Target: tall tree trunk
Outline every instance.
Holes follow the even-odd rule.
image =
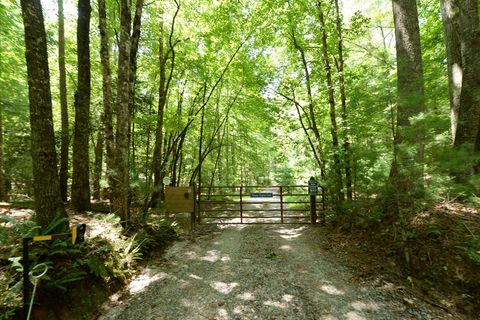
[[[91,79],[90,70],[89,28],[90,20],[90,0],[78,0],[78,7],[77,44],[78,78],[77,101],[75,105],[75,118],[73,148],[72,201],[73,208],[79,211],[89,210],[90,206],[89,164],[89,127]]]
[[[200,127],[199,142],[198,164],[197,164],[192,173],[190,180],[190,185],[193,185],[194,181],[197,177],[199,182],[198,186],[200,191],[202,183],[202,167],[203,163],[207,157],[215,148],[213,145],[217,136],[224,125],[226,126],[231,109],[234,105],[238,97],[240,96],[242,89],[240,89],[232,100],[229,104],[226,111],[224,116],[215,126],[213,132],[204,145],[205,129],[205,109],[202,110],[201,123]],[[218,148],[221,149],[223,145],[219,145]]]
[[[47,46],[43,15],[40,0],[21,0],[22,13],[25,31],[26,58],[29,89],[32,158],[35,219],[44,230],[57,216],[67,217],[60,193],[53,125],[52,104],[50,87]],[[68,229],[68,222],[61,225],[59,229]]]
[[[480,58],[479,54],[480,46],[480,29],[478,5],[478,0],[467,0],[457,2],[460,13],[460,37],[463,71],[462,84],[460,96],[460,108],[458,114],[458,121],[454,144],[455,148],[460,149],[465,149],[470,155],[478,151],[477,137],[479,132],[480,118]],[[454,174],[457,181],[464,183],[469,176],[475,172],[476,165],[474,164],[465,169],[455,170]]]
[[[177,176],[176,180],[177,182],[177,186],[179,186],[183,183],[186,183],[181,179],[184,171],[185,171],[184,160],[184,153],[183,149],[181,150],[180,151],[178,165]]]
[[[461,51],[460,30],[460,10],[457,4],[458,0],[441,0],[441,11],[443,23],[447,62],[449,89],[449,95],[451,115],[451,126],[452,144],[455,140],[455,136],[457,128],[458,118],[458,114],[460,107],[460,96],[462,88],[462,83],[463,71]]]
[[[98,0],[99,14],[99,26],[101,41],[100,55],[102,67],[102,81],[103,103],[103,125],[105,132],[105,136],[107,177],[109,188],[109,199],[112,200],[112,192],[114,184],[113,177],[113,173],[115,166],[115,157],[114,150],[115,146],[113,130],[112,99],[111,77],[110,58],[110,48],[107,30],[106,9],[105,0]]]
[[[397,62],[397,127],[394,139],[394,158],[390,174],[390,186],[387,206],[389,211],[396,213],[401,208],[407,208],[411,206],[414,200],[422,196],[423,192],[423,161],[424,139],[425,131],[422,123],[411,123],[411,118],[420,115],[425,111],[423,73],[417,5],[415,0],[393,0],[393,11],[395,27]],[[408,149],[414,147],[413,155]]]
[[[174,176],[174,182],[176,182],[172,185],[178,185],[178,184],[180,180],[180,176],[179,172],[181,168],[179,164],[180,161],[183,154],[183,147],[186,139],[187,133],[187,131],[181,133],[180,138],[180,139],[175,145],[172,162],[171,163],[171,174],[173,178]],[[195,158],[193,158],[192,161],[193,163]],[[192,164],[193,168],[194,164]]]
[[[95,147],[95,157],[93,173],[93,177],[92,186],[93,190],[92,197],[96,200],[100,200],[101,196],[101,188],[100,183],[102,175],[103,163],[104,150],[105,142],[105,130],[106,132],[105,124],[106,120],[105,119],[106,115],[105,110],[105,101],[104,103],[104,107],[100,121],[100,125],[97,131],[97,137]],[[98,4],[99,10],[99,27],[101,35],[101,42],[103,42],[105,34],[102,34],[102,23],[106,24],[106,20],[105,3],[102,4],[100,0]],[[108,53],[108,38],[107,40],[107,55]],[[101,57],[102,63],[103,67],[103,57]],[[102,56],[102,47],[100,53]],[[103,45],[101,43],[101,48]],[[105,92],[104,97],[105,99]]]
[[[131,105],[130,106],[130,113],[129,138],[129,143],[130,147],[129,152],[129,170],[131,173],[132,177],[136,180],[138,179],[138,173],[136,161],[136,147],[135,132],[136,128],[135,123],[132,119],[135,119],[136,113],[136,108],[135,104]],[[134,86],[136,84],[132,83],[131,82],[131,86]]]
[[[218,150],[217,155],[215,159],[214,166],[211,175],[209,186],[209,196],[211,193],[211,188],[215,183],[215,176],[218,171],[219,176],[220,175],[221,169],[221,156],[223,149],[224,144],[223,142],[225,137],[227,125],[228,123],[228,119],[227,117],[225,125],[223,129],[223,133],[217,138],[219,147]],[[219,182],[220,180],[220,176],[218,180]]]
[[[69,149],[69,122],[68,115],[67,92],[65,56],[65,44],[64,19],[63,0],[58,0],[58,46],[59,80],[60,94],[61,116],[61,155],[59,176],[60,182],[60,189],[62,200],[66,203],[68,195],[68,171]]]
[[[0,100],[0,201],[4,201],[8,200],[8,196],[7,192],[5,175],[4,171],[3,148],[4,141],[3,134],[3,110],[2,103]]]
[[[152,163],[153,183],[154,189],[152,194],[151,205],[156,206],[160,192],[162,180],[162,170],[161,165],[163,158],[162,154],[163,144],[163,129],[164,113],[166,101],[166,60],[164,48],[164,25],[162,20],[160,23],[159,46],[159,66],[160,70],[159,74],[160,78],[159,85],[159,90],[157,118],[155,140]]]
[[[180,9],[180,4],[176,2],[177,7],[174,15],[172,19],[172,24],[168,40],[169,48],[167,53],[165,52],[164,39],[164,29],[163,14],[160,23],[159,46],[159,63],[160,73],[159,90],[158,107],[154,149],[152,163],[153,185],[153,190],[150,202],[150,206],[156,206],[158,199],[162,194],[161,190],[163,189],[163,178],[164,174],[162,165],[164,157],[163,150],[163,142],[164,138],[163,127],[164,115],[168,92],[175,68],[175,45],[173,42],[173,36],[175,28],[176,18]],[[166,73],[167,61],[170,55],[171,61],[168,79]]]
[[[202,111],[201,119],[201,123],[199,133],[199,139],[198,160],[198,193],[202,192],[202,177],[203,149],[202,151],[204,134],[205,116],[205,108],[203,108]],[[194,172],[190,181],[190,185],[193,186],[194,181],[193,181],[195,174],[195,172]]]
[[[130,93],[129,89],[130,55],[130,31],[131,25],[130,0],[120,0],[120,16],[121,14],[118,64],[117,101],[116,107],[117,117],[117,122],[115,144],[115,165],[114,180],[115,184],[113,188],[114,193],[113,206],[113,212],[120,216],[121,220],[126,224],[129,218],[128,198],[129,188],[129,172],[128,167],[129,163],[128,158],[129,144],[128,140],[129,122],[129,109]]]
[[[347,199],[351,201],[353,200],[352,178],[351,169],[351,156],[347,114],[344,68],[343,45],[342,25],[338,0],[335,0],[336,16],[337,43],[338,45],[338,61],[337,65],[339,86],[342,109],[341,115],[342,119],[342,125],[344,133],[343,151],[344,155],[345,177]]]
[[[299,106],[294,97],[293,101],[296,105],[300,120],[309,141],[313,147],[313,151],[321,172],[321,175],[324,180],[325,176],[325,163],[323,159],[323,151],[321,135],[317,125],[315,114],[315,106],[311,86],[311,80],[307,62],[305,52],[303,48],[298,42],[296,38],[294,30],[292,30],[292,37],[295,48],[298,50],[300,54],[305,76],[307,93],[309,103],[308,104],[308,124],[309,128],[313,131],[315,137],[316,143],[315,145],[312,144],[310,137],[303,124],[302,116],[299,111]]]
[[[97,131],[97,136],[95,148],[95,158],[93,176],[93,183],[92,181],[93,192],[92,197],[96,200],[100,200],[101,196],[101,190],[100,182],[102,173],[103,161],[104,145],[105,143],[104,128],[102,124]],[[103,116],[104,118],[104,113],[102,116],[101,122],[104,123]]]
[[[141,32],[141,22],[144,0],[137,0],[133,24],[132,28],[131,43],[130,53],[129,90],[129,110],[130,114],[129,123],[129,140],[132,147],[131,157],[130,162],[131,171],[137,175],[136,165],[135,158],[135,124],[131,121],[135,116],[135,86],[136,82],[137,62],[137,56]]]
[[[137,55],[138,51],[141,32],[141,21],[143,9],[144,0],[137,0],[132,30],[131,40],[130,55],[130,64],[129,79],[130,83],[129,90],[129,102],[130,108],[133,108],[135,97],[135,88],[137,65]]]
[[[318,0],[316,2],[318,11],[319,21],[321,31],[322,51],[323,62],[324,64],[328,90],[328,98],[330,109],[331,131],[333,150],[334,163],[335,181],[335,186],[334,190],[335,196],[335,204],[337,211],[342,211],[342,204],[344,200],[344,195],[342,190],[343,186],[343,181],[341,169],[341,164],[339,152],[338,130],[336,121],[336,111],[333,82],[329,55],[328,51],[327,34],[322,6],[322,0]]]
[[[479,118],[478,130],[475,144],[474,149],[474,153],[479,156],[480,152],[480,120]],[[473,171],[474,169],[474,174],[480,174],[480,162],[477,162],[474,166]]]

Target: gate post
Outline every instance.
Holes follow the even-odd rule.
[[[279,187],[280,199],[280,206],[281,220],[281,224],[285,223],[284,222],[284,218],[283,203],[283,187],[281,186]]]
[[[308,188],[310,199],[310,206],[311,222],[312,224],[316,224],[317,219],[316,204],[316,197],[317,193],[318,185],[314,177],[311,177],[309,181],[308,182]]]
[[[200,224],[201,222],[201,200],[202,202],[201,195],[201,188],[199,188],[196,192],[195,194],[197,195],[195,210],[195,217],[196,223]]]
[[[240,223],[243,224],[243,186],[240,186]]]
[[[192,233],[195,228],[195,227],[197,219],[197,210],[199,210],[200,202],[200,189],[199,187],[198,196],[198,200],[196,199],[197,197],[197,192],[195,186],[193,188],[193,211],[191,212],[190,221],[191,231]],[[198,219],[199,221],[199,216]]]
[[[316,224],[317,217],[316,208],[316,196],[312,195],[310,197],[310,204],[311,222],[312,224]]]

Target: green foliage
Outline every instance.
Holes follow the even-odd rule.
[[[9,319],[15,314],[15,310],[22,306],[22,280],[18,277],[16,277],[16,274],[7,270],[0,270],[0,286],[2,289],[2,293],[0,296],[0,319],[3,320]]]
[[[33,221],[29,220],[22,222],[13,217],[4,215],[0,215],[0,222],[4,225],[0,227],[0,243],[6,245],[12,242],[25,237],[30,237],[37,234],[37,233],[40,228]]]
[[[310,73],[315,116],[321,138],[327,178],[320,183],[330,190],[333,183],[333,153],[338,152],[343,160],[343,150],[332,150],[325,73],[321,53],[321,31],[318,27],[318,14],[314,3],[270,0],[260,1],[203,2],[183,1],[174,26],[172,20],[177,8],[174,2],[159,2],[145,6],[140,45],[132,124],[132,145],[130,173],[133,205],[141,204],[152,193],[151,176],[153,146],[156,134],[159,72],[159,39],[163,38],[168,78],[173,71],[167,98],[163,127],[164,141],[164,172],[175,176],[175,183],[184,185],[189,183],[199,163],[198,155],[200,136],[200,105],[212,94],[204,109],[203,151],[208,153],[202,163],[202,184],[268,184],[273,181],[279,184],[305,183],[309,176],[321,176],[293,104],[276,95],[278,91],[293,96],[304,109],[308,106],[308,92],[301,58],[292,41],[292,30],[305,52],[305,59]],[[341,24],[343,28],[347,103],[347,123],[342,120],[338,82],[340,74],[333,63],[338,51],[334,9],[329,6],[324,7],[328,47],[331,59],[340,142],[347,136],[351,142],[351,161],[356,197],[364,200],[384,193],[392,161],[394,124],[396,120],[396,77],[394,47],[391,7],[388,2],[382,1],[360,5],[344,3]],[[429,0],[418,3],[426,89],[427,113],[414,120],[428,127],[425,148],[425,169],[428,199],[435,200],[456,196],[457,190],[448,177],[451,169],[470,165],[475,159],[467,154],[452,154],[449,138],[448,86],[439,1]],[[5,153],[4,166],[15,193],[31,194],[31,163],[29,151],[28,100],[24,56],[22,23],[19,5],[13,1],[6,1],[0,8],[0,18],[2,35],[0,89],[0,103],[3,109],[5,133]],[[101,68],[99,58],[99,39],[96,24],[97,15],[93,14],[91,43],[92,51],[92,139],[101,128]],[[59,139],[58,85],[57,21],[53,4],[45,3],[56,133]],[[69,104],[71,109],[75,85],[76,58],[75,19],[66,3],[66,55]],[[112,3],[107,3],[107,32],[113,41],[118,17],[118,7]],[[183,141],[178,135],[190,123]],[[169,45],[174,45],[175,64],[172,68],[172,50]],[[307,124],[307,130],[316,145],[311,126]],[[223,77],[219,78],[240,45]],[[300,117],[305,123],[311,115],[306,113]],[[114,80],[116,65],[112,63]]]
[[[0,37],[1,41],[0,52],[0,113],[2,120],[3,140],[3,169],[6,175],[11,193],[18,193],[31,194],[31,179],[32,181],[29,135],[30,133],[28,113],[28,93],[25,61],[22,20],[20,12],[20,5],[15,1],[7,0],[0,3]]]
[[[347,31],[346,37],[358,38],[365,34],[368,30],[369,27],[371,23],[371,18],[370,18],[366,16],[360,11],[356,11],[352,16],[350,19],[350,27]]]
[[[439,238],[442,234],[441,230],[440,230],[436,227],[430,227],[427,231],[427,236],[431,238],[435,238],[435,239]]]
[[[326,177],[320,184],[330,191],[334,186],[333,154],[339,153],[343,172],[346,162],[344,150],[333,150],[331,136],[325,68],[322,58],[318,14],[314,2],[298,1],[183,1],[174,27],[172,19],[177,9],[175,2],[154,2],[145,7],[140,44],[131,133],[132,150],[130,162],[131,204],[137,207],[152,194],[152,151],[156,134],[159,74],[159,40],[163,38],[167,71],[166,77],[172,76],[167,99],[163,127],[163,172],[174,177],[176,185],[186,185],[195,179],[200,141],[205,155],[202,164],[202,183],[219,185],[260,184],[305,184],[310,176],[320,177],[320,170],[299,120],[305,121],[305,128],[315,147],[321,148]],[[358,207],[389,193],[387,183],[393,158],[393,138],[396,128],[396,62],[390,1],[363,3],[360,11],[354,12],[356,3],[343,3],[342,25],[344,38],[346,105],[347,119],[342,119],[338,82],[341,75],[335,63],[339,53],[333,6],[325,6],[325,28],[328,38],[327,48],[331,59],[340,143],[348,137],[350,143],[350,160],[356,204],[346,204],[345,211],[370,210]],[[424,169],[425,199],[431,202],[461,198],[478,202],[479,177],[457,184],[449,176],[454,170],[468,169],[480,159],[464,150],[451,150],[447,70],[439,1],[427,0],[418,3],[423,57],[426,103],[426,112],[410,122],[426,126],[425,161],[416,165]],[[32,193],[28,91],[23,42],[23,31],[20,8],[17,2],[9,0],[0,3],[0,33],[2,40],[0,52],[0,106],[3,117],[4,149],[3,169],[16,197],[29,197]],[[57,26],[54,2],[44,2],[56,133],[59,140]],[[96,14],[92,14],[92,140],[102,127],[101,72]],[[92,274],[112,274],[113,265],[127,265],[135,260],[137,245],[148,246],[156,244],[155,232],[141,230],[131,243],[122,243],[130,249],[104,269],[98,266],[97,256],[83,264]],[[66,5],[66,56],[69,105],[72,110],[76,71],[75,14],[70,14],[69,1]],[[298,114],[295,105],[276,94],[281,92],[294,98],[305,111],[310,103],[301,56],[294,45],[292,31],[304,50],[307,68],[311,78],[311,92],[314,106],[312,114],[306,112]],[[119,16],[118,6],[111,2],[107,3],[108,31],[112,45]],[[27,234],[33,232],[27,224],[14,224],[10,230],[0,229],[0,240],[5,241],[15,233]],[[317,121],[321,143],[315,139],[309,119],[313,116]],[[364,215],[368,222],[383,220],[382,213]],[[204,116],[203,137],[200,137],[200,116]],[[117,78],[112,54],[112,79]],[[414,150],[415,145],[405,146],[406,153]],[[175,51],[175,66],[171,65]],[[102,187],[108,183],[104,177]],[[112,215],[105,219],[118,219]]]
[[[8,319],[15,314],[15,310],[21,307],[22,303],[22,283],[21,274],[23,267],[20,263],[21,246],[23,237],[30,237],[38,233],[39,227],[33,222],[29,220],[21,222],[11,216],[1,215],[0,218],[0,288],[2,288],[2,293],[0,296],[0,319]]]
[[[469,233],[469,241],[466,247],[461,247],[467,255],[471,261],[472,260],[475,263],[480,265],[480,237],[478,237],[463,223],[462,222],[463,225]]]
[[[479,264],[480,266],[480,241],[477,239],[476,241],[471,243],[470,246],[464,249],[470,259],[477,264]]]
[[[77,283],[86,278],[97,277],[101,281],[107,282],[118,281],[125,282],[134,274],[138,259],[142,258],[143,254],[142,250],[148,252],[170,241],[176,237],[171,221],[163,221],[152,227],[140,228],[140,231],[132,236],[121,236],[113,238],[104,238],[100,235],[93,238],[89,238],[86,242],[73,246],[69,239],[30,243],[30,257],[33,266],[40,263],[45,263],[48,267],[48,273],[42,279],[39,289],[40,295],[43,290],[65,292]],[[22,289],[21,238],[30,237],[38,233],[39,227],[33,222],[29,220],[21,222],[12,217],[6,216],[0,216],[0,224],[1,256],[6,258],[0,259],[0,285],[2,289],[2,295],[0,295],[0,314],[7,319],[22,305]],[[114,215],[106,215],[103,220],[106,225],[118,225],[119,218]],[[47,230],[53,230],[65,221],[59,219],[51,224]]]
[[[295,184],[295,179],[294,174],[292,169],[286,166],[278,166],[275,171],[275,182],[279,185],[291,185]]]
[[[385,219],[386,215],[384,211],[377,210],[373,210],[371,211],[363,212],[363,213],[359,215],[359,223],[361,227],[366,228],[371,227],[369,226],[377,225],[380,223]]]
[[[98,277],[104,278],[104,277],[108,276],[108,270],[103,261],[98,257],[94,255],[90,255],[86,260],[84,260],[85,264],[89,267],[89,272],[93,274]]]

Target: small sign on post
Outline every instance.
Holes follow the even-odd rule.
[[[190,219],[191,229],[193,230],[195,223],[196,218],[195,215],[195,187],[177,187],[165,186],[165,205],[167,217],[171,213],[190,213]]]
[[[193,187],[171,187],[167,186],[165,189],[165,201],[166,209],[167,213],[173,213],[194,212],[195,191]]]
[[[312,224],[316,224],[317,219],[316,206],[316,198],[318,186],[318,184],[314,177],[311,177],[308,182],[308,190],[310,198],[310,204],[311,222]]]
[[[163,185],[165,186],[169,186],[171,182],[171,178],[169,176],[165,176],[163,179]]]
[[[310,196],[316,196],[317,194],[318,188],[318,184],[314,177],[311,177],[308,182],[308,191]]]
[[[250,197],[253,198],[271,198],[273,197],[273,193],[271,192],[257,192],[253,193],[250,193]]]

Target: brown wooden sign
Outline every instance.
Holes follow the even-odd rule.
[[[194,187],[175,187],[165,186],[165,197],[166,213],[173,213],[194,212],[194,199],[195,201]]]

